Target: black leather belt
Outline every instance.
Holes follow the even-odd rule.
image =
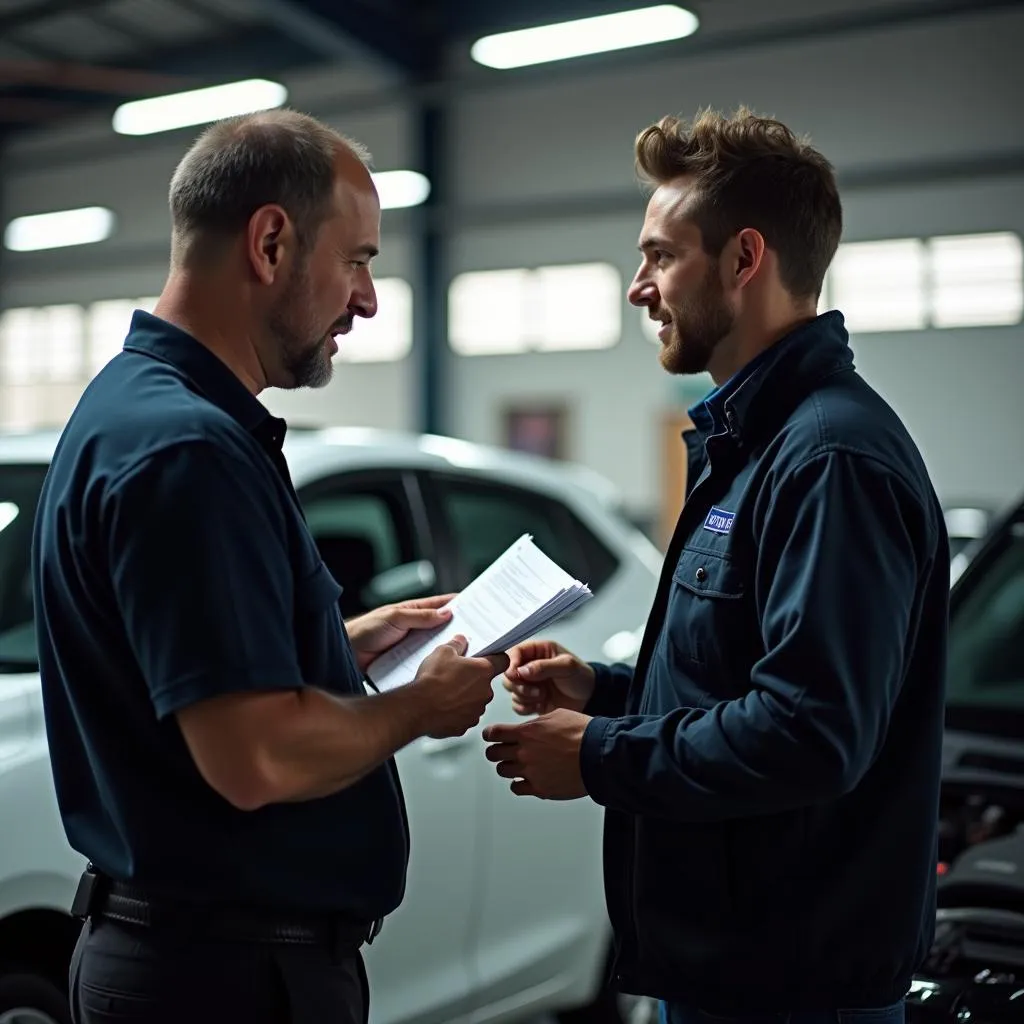
[[[103,878],[87,871],[83,877],[73,911],[78,916],[104,918],[141,927],[156,927],[187,930],[194,934],[223,941],[312,945],[326,946],[342,952],[354,953],[365,943],[371,943],[381,929],[382,921],[362,922],[339,915],[298,914],[243,908],[208,907],[155,898],[142,887]]]

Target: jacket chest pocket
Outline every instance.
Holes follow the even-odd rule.
[[[667,640],[673,655],[683,665],[715,678],[734,679],[750,645],[752,624],[747,582],[742,566],[726,556],[686,547],[681,554],[674,572],[666,619]],[[718,692],[713,697],[726,700],[731,694]]]
[[[295,582],[295,603],[294,624],[297,653],[304,680],[310,684],[334,691],[345,688],[345,679],[358,671],[351,656],[338,604],[343,589],[335,580],[324,563],[320,562],[315,569]]]

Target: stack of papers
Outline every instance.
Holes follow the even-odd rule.
[[[504,651],[523,641],[578,607],[593,596],[587,585],[571,577],[533,544],[532,535],[524,534],[446,606],[453,614],[449,622],[438,630],[415,631],[368,666],[367,675],[380,692],[411,682],[424,659],[439,645],[460,634],[468,639],[467,655],[475,657]]]

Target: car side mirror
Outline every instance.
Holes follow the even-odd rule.
[[[360,596],[364,605],[370,608],[429,595],[437,585],[437,578],[434,566],[429,560],[419,560],[398,565],[375,575],[363,589]]]

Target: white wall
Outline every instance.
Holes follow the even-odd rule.
[[[706,104],[729,108],[743,101],[808,133],[844,175],[973,157],[983,163],[1024,152],[1024,120],[1018,115],[1024,80],[1018,40],[1024,37],[1024,10],[1019,8],[816,40],[636,63],[571,75],[483,76],[450,104],[450,271],[600,259],[616,263],[626,284],[633,271],[642,203],[632,181],[632,141],[638,129],[667,112],[687,114]],[[7,155],[2,204],[5,217],[84,202],[110,204],[121,217],[118,238],[86,250],[24,256],[5,254],[0,264],[0,303],[4,306],[151,294],[163,283],[167,241],[166,186],[190,133],[143,141],[114,137],[104,123],[87,123],[15,145]],[[854,340],[856,358],[866,376],[896,405],[920,443],[942,496],[1004,502],[1024,488],[1024,327],[866,336]],[[665,376],[633,310],[624,304],[622,341],[604,352],[477,358],[448,355],[444,430],[471,439],[499,441],[502,406],[509,401],[563,397],[571,406],[570,453],[616,480],[637,513],[652,511],[659,497],[657,422],[662,412],[680,402],[679,383]],[[845,192],[846,240],[1008,229],[1024,233],[1024,176]],[[268,395],[271,407],[293,419],[414,428],[417,403],[416,360],[387,365],[339,365],[336,381],[324,392]],[[371,146],[379,169],[409,165],[411,116],[399,102],[357,102],[389,84],[361,73],[347,77],[328,72],[289,79],[295,105],[321,115]],[[414,277],[414,237],[387,225],[401,220],[386,213],[378,274]],[[741,0],[723,0],[709,7],[707,26],[744,27]],[[591,196],[597,210],[570,216],[571,206]],[[86,144],[89,159],[70,161],[65,157]]]

